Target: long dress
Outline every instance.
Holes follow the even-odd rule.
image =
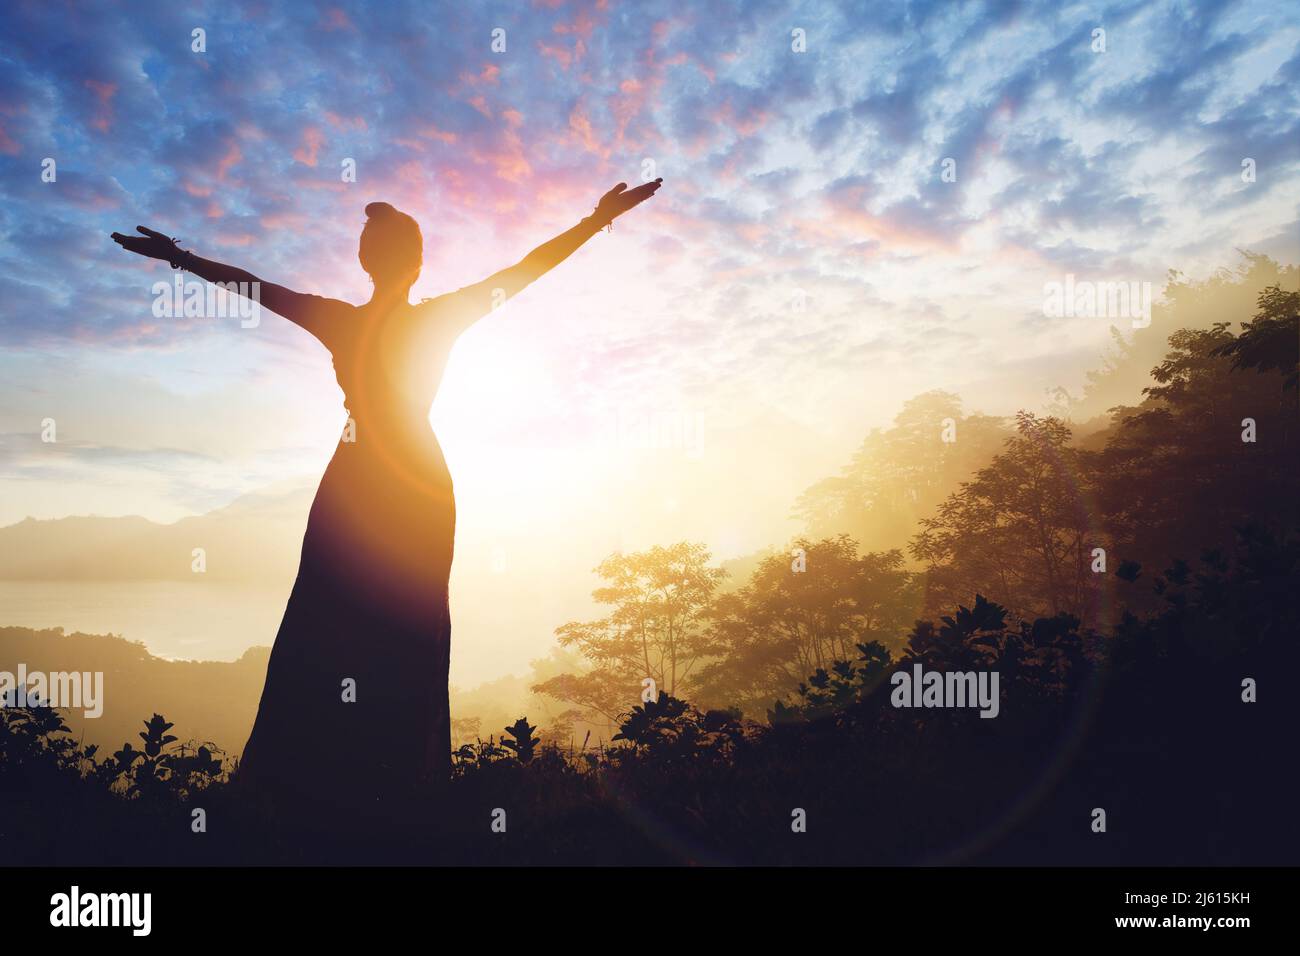
[[[310,296],[312,321],[304,323],[329,349],[350,418],[318,489],[305,532],[299,569],[270,657],[263,695],[238,775],[241,781],[273,794],[344,804],[373,802],[418,784],[446,780],[450,759],[448,684],[451,628],[448,587],[453,551],[455,508],[451,476],[427,418],[457,334],[481,312],[463,291],[418,305],[360,306]]]

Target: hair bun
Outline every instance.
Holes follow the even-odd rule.
[[[397,210],[390,204],[386,202],[377,201],[367,204],[364,211],[368,218],[385,218],[396,214]]]

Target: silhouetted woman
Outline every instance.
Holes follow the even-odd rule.
[[[452,479],[428,418],[454,341],[471,324],[565,259],[616,217],[653,195],[661,183],[657,181],[629,190],[621,183],[602,197],[593,214],[510,267],[472,286],[413,305],[407,299],[422,267],[422,237],[417,221],[384,202],[369,203],[358,256],[375,289],[365,305],[294,292],[231,266],[198,257],[160,233],[138,226],[141,236],[111,235],[129,251],[166,261],[213,283],[255,283],[260,304],[311,332],[329,349],[350,418],[311,507],[298,574],[273,648],[258,713],[239,771],[240,781],[276,796],[330,795],[348,802],[372,802],[418,782],[446,779],[450,757],[448,682],[451,629],[448,598],[455,520]]]

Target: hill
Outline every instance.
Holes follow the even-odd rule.
[[[237,662],[171,661],[151,655],[142,645],[114,635],[65,634],[62,629],[37,630],[0,626],[0,669],[14,672],[21,661],[30,672],[104,672],[104,709],[101,717],[87,720],[77,711],[65,711],[65,719],[73,735],[106,750],[119,748],[124,741],[136,741],[144,720],[157,710],[175,722],[181,740],[213,741],[232,755],[239,753],[251,729],[269,655],[269,647],[251,647]]]

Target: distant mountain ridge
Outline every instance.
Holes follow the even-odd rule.
[[[140,747],[139,732],[152,713],[160,713],[176,725],[173,731],[180,740],[211,741],[233,756],[241,751],[251,729],[265,675],[270,647],[252,647],[235,662],[171,661],[151,655],[142,645],[114,635],[66,634],[60,629],[37,630],[15,627],[0,627],[0,669],[15,672],[19,663],[26,664],[28,672],[103,672],[103,716],[89,720],[76,710],[60,711],[74,736],[115,751],[127,740]]]
[[[65,633],[62,628],[38,629],[0,626],[0,670],[16,673],[21,663],[31,672],[103,672],[103,716],[87,720],[79,710],[60,710],[73,736],[112,752],[128,741],[138,748],[143,723],[154,713],[160,713],[175,725],[173,731],[181,741],[212,742],[232,758],[239,755],[249,735],[261,694],[271,648],[254,645],[235,661],[173,661],[151,655],[143,645],[112,634]],[[529,686],[537,677],[508,676],[467,690],[451,688],[453,715],[457,718],[478,718],[484,737],[495,734],[531,702]]]
[[[256,583],[293,578],[314,488],[303,486],[287,490],[244,495],[224,508],[164,525],[139,516],[106,517],[78,516],[55,519],[28,519],[0,529],[0,580],[195,580],[194,549],[203,548],[206,576],[223,581]]]

